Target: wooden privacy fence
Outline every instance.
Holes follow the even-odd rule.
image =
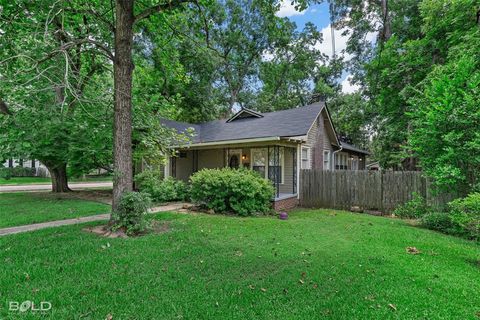
[[[421,172],[415,171],[347,171],[343,170],[333,171],[311,170],[301,170],[300,204],[305,207],[317,207],[337,209],[349,209],[354,206],[369,210],[378,210],[384,212],[392,212],[397,206],[406,202],[412,198],[412,193],[416,192],[425,198],[428,204],[436,208],[441,208],[455,197],[450,194],[444,194],[434,195],[431,190],[431,181],[423,176]]]

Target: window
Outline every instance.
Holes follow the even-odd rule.
[[[269,179],[275,183],[277,182],[276,178],[278,178],[278,183],[283,183],[283,178],[284,148],[279,146],[278,151],[278,163],[275,163],[275,148],[270,146],[269,151],[269,156],[268,175]]]
[[[268,149],[262,148],[251,149],[251,154],[252,170],[258,172],[261,176],[266,178],[266,174],[267,150]]]
[[[352,159],[352,165],[351,169],[354,170],[358,170],[358,159],[359,158],[355,157],[350,158]]]
[[[308,147],[302,147],[301,150],[301,169],[311,169],[310,152],[310,148]]]
[[[326,170],[330,170],[330,151],[328,150],[324,150],[323,157],[323,169]]]
[[[257,171],[261,177],[267,178],[276,183],[275,177],[278,177],[278,183],[283,183],[283,179],[284,155],[284,147],[279,147],[278,159],[278,163],[275,163],[275,150],[274,146],[269,148],[255,148],[251,149],[251,166],[252,170]]]
[[[347,155],[344,153],[337,153],[335,156],[336,169],[341,170],[347,170]]]

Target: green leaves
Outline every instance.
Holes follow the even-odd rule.
[[[480,174],[480,142],[478,132],[480,125],[480,66],[475,56],[479,53],[480,30],[474,30],[463,38],[461,44],[451,48],[448,63],[442,66],[437,66],[419,86],[420,92],[409,100],[415,111],[410,114],[413,121],[413,130],[410,136],[410,145],[419,157],[426,172],[436,178],[437,185],[444,189],[453,190],[465,193],[479,188],[478,181]]]
[[[222,168],[224,169],[204,169],[194,174],[191,178],[191,197],[193,201],[202,205],[219,213],[228,212],[233,212],[242,216],[252,215],[258,213],[264,213],[270,211],[270,202],[274,194],[274,189],[270,181],[260,177],[258,174],[250,170]]]

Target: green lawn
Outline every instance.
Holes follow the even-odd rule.
[[[293,212],[289,220],[283,221],[273,218],[240,218],[200,214],[194,215],[163,213],[154,217],[170,224],[170,232],[129,239],[107,239],[81,231],[84,226],[71,226],[0,238],[1,283],[0,292],[4,305],[0,307],[0,318],[20,319],[19,313],[9,313],[6,308],[7,301],[50,301],[54,308],[43,316],[50,319],[104,319],[110,314],[116,319],[416,319],[475,319],[480,309],[480,245],[411,226],[400,220],[325,210],[309,211]],[[415,246],[422,252],[418,255],[406,254],[407,246]]]
[[[23,225],[27,224],[86,216],[110,212],[110,206],[105,204],[92,201],[88,201],[76,199],[65,199],[64,196],[59,196],[49,193],[0,193],[0,228]]]
[[[7,180],[0,177],[0,185],[12,185],[33,184],[47,184],[51,183],[51,178],[33,177],[13,177]],[[107,182],[112,181],[112,176],[89,176],[85,178],[70,178],[68,183],[83,182]]]

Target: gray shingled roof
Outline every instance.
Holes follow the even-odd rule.
[[[371,154],[369,152],[361,149],[353,145],[340,141],[341,145],[344,150],[347,150],[359,153],[362,153],[367,155]]]
[[[259,118],[253,117],[235,119],[234,121],[227,122],[228,119],[218,120],[208,122],[200,124],[191,124],[162,119],[161,121],[165,126],[176,129],[179,132],[184,132],[187,128],[191,127],[195,129],[196,135],[193,139],[192,143],[199,143],[223,141],[258,138],[275,137],[289,137],[306,135],[318,115],[325,105],[322,101],[311,105],[285,110],[260,114],[264,117]]]

